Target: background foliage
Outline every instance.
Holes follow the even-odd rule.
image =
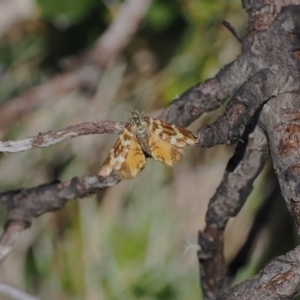
[[[227,162],[235,147],[218,146],[212,149],[188,149],[183,163],[171,169],[151,160],[139,177],[131,181],[125,181],[99,194],[85,199],[70,201],[63,211],[45,215],[35,220],[31,228],[24,232],[13,253],[2,266],[0,278],[45,299],[158,299],[198,299],[200,293],[197,256],[197,231],[203,227],[207,203],[220,181]],[[167,1],[157,0],[152,3],[140,30],[122,55],[107,68],[100,82],[95,96],[88,98],[78,91],[51,100],[1,134],[2,139],[19,139],[81,122],[108,119],[127,121],[129,117],[127,111],[111,103],[115,102],[132,109],[146,85],[146,91],[138,107],[154,117],[170,101],[196,83],[215,75],[217,71],[236,57],[240,50],[240,45],[230,33],[220,24],[224,18],[228,21],[243,34],[247,21],[239,0],[204,0]],[[64,62],[63,58],[80,54],[90,47],[113,20],[116,13],[122,2],[115,0],[36,0],[36,12],[27,20],[17,24],[6,32],[0,39],[0,104],[43,82],[61,70]],[[46,148],[10,155],[0,154],[0,165],[1,191],[34,186],[55,180],[64,180],[97,172],[106,155],[115,141],[116,136],[85,136]],[[269,223],[257,238],[254,251],[247,265],[237,276],[237,282],[253,275],[265,260],[288,249],[295,242],[293,222],[286,218],[286,208],[278,202],[272,212]],[[271,188],[270,176],[261,176],[256,185],[256,189],[239,216],[228,227],[226,239],[226,259],[231,261],[244,243],[253,221],[253,217]],[[223,111],[221,107],[217,112],[205,115],[191,126],[192,131],[214,120]],[[284,243],[274,246],[271,239],[279,222],[285,222],[286,226],[276,231],[277,240],[282,234]],[[5,207],[1,211],[1,219],[5,221]],[[272,173],[267,169],[263,175]]]

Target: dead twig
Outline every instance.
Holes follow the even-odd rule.
[[[4,231],[0,239],[0,263],[4,260],[11,251],[20,233],[30,225],[32,218],[37,217],[47,212],[56,211],[54,210],[62,209],[67,201],[76,198],[82,198],[97,192],[103,189],[116,184],[119,180],[112,176],[104,178],[96,175],[92,175],[79,178],[76,177],[69,181],[52,183],[39,186],[33,188],[1,193],[0,196],[0,202],[7,204],[8,212],[8,219],[4,227]]]
[[[56,131],[52,131],[44,133],[39,133],[37,136],[29,138],[13,141],[14,140],[0,141],[0,152],[10,153],[14,153],[28,150],[38,148],[44,148],[69,139],[84,135],[97,134],[109,133],[113,133],[120,134],[123,130],[126,124],[127,123],[123,123],[112,121],[101,121],[97,122],[87,122],[70,126],[64,129]]]
[[[222,23],[233,35],[241,44],[242,42],[242,37],[240,35],[230,23],[225,20],[223,20]]]

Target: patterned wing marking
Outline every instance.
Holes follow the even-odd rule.
[[[177,163],[182,160],[183,156],[183,149],[176,146],[162,139],[157,135],[150,132],[149,137],[149,143],[151,151],[152,151],[151,154],[154,159],[162,162],[170,166],[171,166]]]
[[[120,169],[118,174],[120,179],[130,179],[136,177],[144,167],[146,163],[146,158],[144,153],[135,135],[133,135],[127,156],[126,156],[125,160]]]
[[[129,151],[132,140],[134,136],[132,132],[130,130],[130,125],[127,125],[119,137],[117,141],[107,157],[98,173],[99,176],[103,176],[105,177],[109,175],[114,171],[119,171],[122,166],[123,162],[124,163]]]
[[[149,143],[151,151],[151,154],[153,158],[171,166],[177,163],[182,160],[183,156],[183,147],[189,145],[195,145],[197,142],[197,137],[187,129],[181,128],[171,124],[166,123],[157,119],[154,119],[149,117],[145,117],[144,119],[148,127],[149,133]]]
[[[161,139],[179,148],[183,148],[184,146],[189,145],[191,146],[196,144],[197,142],[197,138],[193,133],[188,130],[184,128],[179,127],[175,125],[164,122],[160,120],[148,117],[144,117],[144,119],[150,131],[156,135]]]

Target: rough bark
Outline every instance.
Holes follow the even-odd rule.
[[[200,266],[201,282],[205,299],[216,299],[217,296],[228,288],[229,280],[226,275],[227,269],[223,255],[224,239],[224,231],[229,218],[235,216],[243,206],[253,187],[253,182],[262,169],[268,157],[268,147],[267,140],[265,135],[257,125],[253,132],[253,126],[248,126],[247,131],[251,132],[246,141],[240,142],[234,155],[229,162],[221,182],[216,192],[211,199],[209,205],[206,215],[206,226],[203,232],[199,232],[199,243],[201,250],[198,255]],[[249,134],[245,131],[245,137]]]
[[[224,114],[218,118],[216,122],[199,131],[199,145],[209,147],[221,143],[231,144],[236,142],[244,131],[245,126],[262,107],[262,112],[259,118],[257,132],[266,134],[265,141],[265,148],[268,141],[275,169],[281,188],[282,193],[289,209],[296,217],[299,229],[300,222],[299,207],[299,157],[298,151],[299,113],[299,82],[300,16],[300,2],[292,2],[299,5],[288,6],[280,8],[280,4],[284,6],[287,1],[258,1],[254,2],[244,1],[243,3],[249,13],[249,22],[248,33],[243,42],[242,57],[246,50],[249,66],[252,74],[233,94]],[[238,212],[249,194],[252,183],[258,174],[262,165],[258,167],[253,160],[238,179],[227,180],[229,166],[226,171],[222,182],[210,202],[206,220],[207,225],[203,233],[199,233],[199,243],[201,250],[199,257],[203,291],[205,299],[215,299],[228,288],[228,279],[226,275],[226,266],[222,257],[223,241],[223,230],[229,218]],[[245,282],[236,287],[231,289],[218,299],[291,299],[299,293],[299,287],[300,283],[295,260],[287,260],[276,259],[253,279]],[[255,147],[247,150],[254,155],[259,147]],[[237,164],[233,169],[233,175],[235,169],[241,171],[241,165]],[[248,182],[240,179],[246,179],[249,174],[254,177]],[[296,248],[292,253],[296,253],[300,250]],[[251,172],[256,165],[255,173]],[[238,156],[239,146],[235,155]]]
[[[299,285],[300,281],[300,247],[298,246],[293,250],[282,256],[277,257],[270,262],[254,277],[235,286],[221,296],[216,299],[221,300],[231,300],[235,299],[244,300],[274,300],[293,299],[300,294],[300,289]]]
[[[300,222],[300,166],[299,162],[300,158],[299,148],[300,144],[300,95],[297,93],[285,93],[273,99],[266,104],[261,115],[260,123],[268,135],[269,139],[270,150],[276,174],[278,178],[282,193],[288,208],[290,211],[296,218],[299,234]]]
[[[50,183],[33,188],[6,192],[0,194],[0,202],[6,203],[8,210],[8,215],[6,223],[4,227],[4,232],[0,239],[0,262],[2,262],[11,251],[21,231],[29,227],[32,218],[37,217],[45,213],[57,210],[62,209],[67,201],[72,199],[85,197],[103,189],[116,184],[119,180],[111,176],[105,178],[95,175],[78,178],[74,178],[70,181]]]

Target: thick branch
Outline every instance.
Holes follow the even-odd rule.
[[[45,213],[63,208],[66,202],[71,199],[84,197],[116,184],[119,180],[113,176],[105,177],[94,175],[89,175],[91,176],[76,177],[69,181],[51,183],[32,188],[6,192],[0,194],[0,202],[7,204],[9,212],[8,220],[25,220],[29,222],[31,218],[38,216]]]
[[[70,126],[64,129],[56,131],[52,131],[45,133],[39,133],[38,136],[33,137],[14,141],[11,140],[3,141],[0,140],[0,152],[13,153],[19,152],[36,148],[41,148],[48,147],[57,143],[73,138],[84,135],[94,134],[113,133],[120,134],[123,130],[126,124],[127,123],[123,123],[112,121],[100,121],[98,122],[87,122]]]
[[[262,112],[260,121],[268,136],[273,163],[279,182],[283,196],[290,211],[296,217],[299,233],[300,231],[300,155],[300,121],[299,104],[300,98],[299,94],[293,93],[286,93],[273,99],[266,104]]]
[[[299,57],[294,53],[299,48],[300,6],[284,7],[279,15],[278,9],[270,18],[271,22],[262,24],[263,31],[247,37],[243,43],[244,49],[248,54],[249,65],[255,65],[257,70],[239,89],[232,98],[225,113],[216,122],[205,129],[199,131],[199,145],[209,147],[221,143],[231,144],[237,142],[245,126],[262,107],[267,100],[260,121],[267,133],[272,155],[281,186],[291,211],[295,214],[300,228],[300,173],[299,158],[300,139],[297,135],[300,131],[299,100]],[[223,179],[216,193],[211,200],[206,217],[207,225],[203,233],[199,233],[199,244],[202,249],[199,253],[200,269],[204,294],[205,299],[214,299],[227,288],[226,268],[223,255],[223,240],[224,228],[230,216],[236,215],[243,205],[252,188],[252,184],[267,157],[267,139],[261,130],[257,129],[258,143],[251,147],[251,139],[244,155],[239,155],[237,150],[235,155],[229,164]],[[220,297],[220,299],[290,299],[299,293],[299,252],[291,260],[282,263],[278,260],[279,264],[273,268],[266,268],[257,277],[242,284],[226,293],[227,297]],[[267,1],[248,1],[259,9],[265,6]],[[292,101],[286,102],[287,96]],[[274,105],[275,98],[278,105]],[[289,117],[290,124],[286,123]],[[291,279],[295,281],[290,284]]]
[[[248,77],[251,73],[246,56],[242,55],[237,58],[237,59],[220,70],[218,74],[213,78],[209,79],[202,83],[199,83],[182,94],[179,98],[174,100],[164,112],[159,117],[171,123],[182,127],[186,127],[204,113],[211,111],[219,107],[223,101],[233,93]]]
[[[251,100],[251,98],[258,96],[260,104],[267,100],[272,96],[277,94],[276,91],[282,91],[292,86],[287,87],[283,85],[284,81],[293,80],[297,83],[297,66],[294,70],[293,76],[290,68],[296,63],[291,56],[285,55],[292,52],[295,44],[291,48],[291,38],[289,33],[299,27],[299,21],[297,7],[291,7],[278,16],[280,10],[276,10],[276,15],[271,18],[272,22],[277,15],[277,22],[267,24],[269,28],[265,31],[256,36],[250,35],[243,39],[243,45],[242,54],[234,61],[223,68],[215,77],[204,82],[196,85],[188,90],[177,99],[173,101],[170,105],[160,116],[169,122],[184,127],[188,125],[204,113],[215,109],[239,88],[239,90],[234,101],[237,107],[233,107],[227,113],[227,119],[222,122],[219,128],[221,137],[224,133],[221,127],[226,125],[226,121],[231,121],[232,112],[237,122],[240,121],[240,114],[247,109],[242,107],[247,104],[247,99]],[[233,129],[227,127],[225,134],[225,139],[217,136],[207,141],[205,135],[209,136],[210,132],[201,132],[200,137],[202,141],[199,145],[207,147],[215,145],[218,143],[232,143],[237,142],[236,135],[240,136],[239,124]],[[253,115],[255,111],[249,110],[241,122],[244,123]],[[254,95],[249,94],[252,89],[258,90]],[[264,80],[261,85],[255,86],[259,80]],[[267,79],[271,79],[272,86],[268,86]],[[242,96],[246,96],[245,102],[241,101]],[[274,78],[268,78],[271,71]],[[297,88],[296,84],[292,88],[296,90]],[[266,91],[262,90],[258,91],[262,88],[266,88]],[[277,38],[273,39],[276,34]],[[244,82],[246,84],[241,87]],[[256,106],[250,109],[257,108]]]
[[[96,175],[92,175],[79,178],[76,177],[69,181],[52,183],[43,185],[33,188],[16,191],[8,192],[0,194],[0,202],[6,203],[8,208],[8,219],[5,226],[4,231],[0,240],[0,263],[9,254],[22,230],[29,226],[32,218],[37,217],[45,213],[57,210],[63,208],[66,202],[72,199],[85,197],[117,183],[118,179],[112,176],[104,178]]]
[[[206,226],[203,233],[199,232],[199,244],[201,249],[198,254],[200,267],[201,281],[205,300],[210,300],[214,299],[228,287],[228,280],[226,276],[226,267],[223,252],[224,243],[223,242],[225,226],[229,219],[237,214],[243,206],[253,187],[253,183],[255,179],[261,171],[268,157],[267,138],[257,126],[252,134],[249,135],[256,123],[253,119],[253,126],[248,127],[243,137],[245,142],[240,142],[233,157],[229,162],[223,177],[222,181],[213,197],[211,198],[206,216]]]
[[[300,5],[300,0],[271,0],[273,1],[265,0],[258,0],[254,1],[250,0],[242,0],[243,7],[247,12],[249,16],[248,25],[247,31],[248,35],[254,33],[263,31],[269,28],[270,25],[284,6],[295,5]]]
[[[268,157],[268,144],[266,136],[259,127],[256,127],[254,132],[249,135],[248,145],[244,146],[244,135],[238,146],[234,155],[229,162],[225,172],[221,183],[213,197],[211,199],[206,216],[206,220],[207,224],[217,224],[219,228],[224,228],[229,218],[237,215],[253,188],[253,183],[255,179],[261,171]]]
[[[283,90],[287,88],[287,83],[289,79],[288,73],[281,72],[280,74],[271,72],[269,69],[264,69],[257,73],[246,81],[236,93],[231,100],[224,114],[217,119],[214,123],[209,125],[204,129],[198,130],[199,140],[199,146],[206,147],[211,147],[216,145],[225,143],[229,145],[237,142],[243,132],[246,125],[250,119],[263,103],[273,96],[275,96]]]
[[[270,262],[254,277],[235,286],[221,296],[216,299],[221,300],[272,300],[293,299],[300,294],[300,245],[293,250],[282,256],[277,257]]]
[[[242,104],[248,104],[241,101],[240,96],[245,96],[250,99],[253,96],[245,89],[256,90],[259,88],[267,88],[266,91],[257,92],[254,96],[259,96],[260,103],[267,100],[272,96],[276,94],[266,92],[275,91],[279,88],[288,88],[281,85],[284,80],[294,80],[299,86],[297,65],[292,55],[286,55],[296,49],[296,41],[292,39],[290,34],[299,28],[299,8],[292,6],[282,11],[279,16],[280,8],[276,10],[270,19],[265,25],[263,31],[255,35],[249,35],[243,39],[243,43],[242,54],[234,61],[223,68],[215,77],[204,82],[196,85],[188,90],[177,99],[173,101],[169,107],[160,116],[169,122],[185,127],[204,113],[215,109],[227,98],[233,95],[236,90],[240,87],[237,97],[237,102],[243,111]],[[216,145],[214,144],[228,142],[233,138],[236,142],[235,135],[239,133],[239,128],[234,130],[228,129],[228,134],[233,136],[226,137],[225,141],[218,137],[213,139],[217,141],[202,141],[202,146]],[[272,86],[267,86],[268,84],[264,77],[268,76],[269,70],[274,76],[278,75],[277,79],[271,81]],[[245,119],[249,121],[249,116],[253,115],[255,111],[250,111]],[[263,79],[263,85],[255,86],[256,82]],[[260,7],[267,6],[268,3],[263,3]],[[255,6],[256,2],[251,1],[251,5]],[[294,85],[294,90],[297,90],[297,84]],[[226,121],[221,124],[226,126]],[[245,86],[240,86],[245,82]],[[277,19],[273,22],[275,16]],[[230,121],[230,115],[227,119]],[[283,75],[281,79],[279,75]]]

